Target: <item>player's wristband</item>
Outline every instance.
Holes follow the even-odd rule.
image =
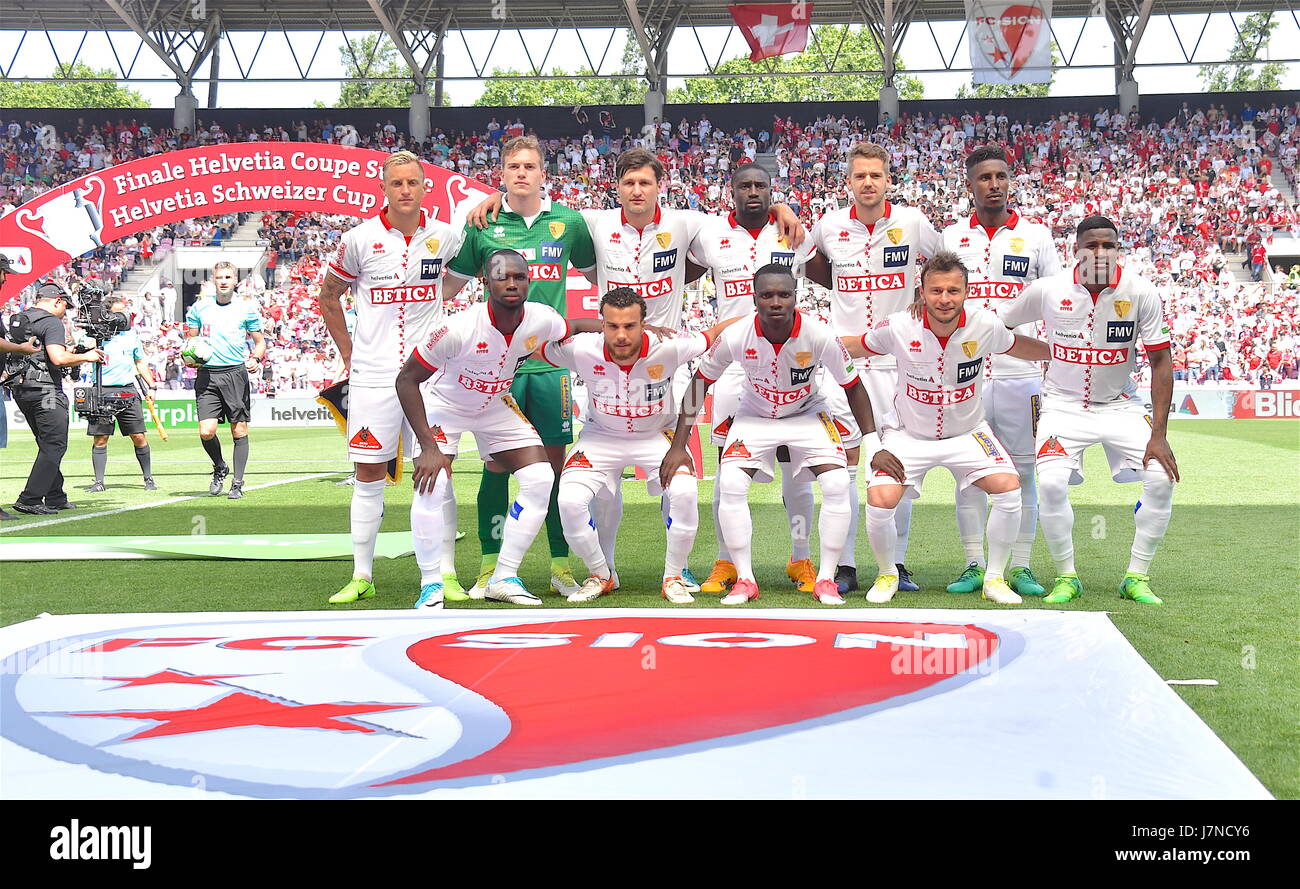
[[[869,466],[876,453],[884,448],[878,432],[874,431],[870,433],[864,434],[861,443],[861,447],[866,456],[864,461],[865,465]]]

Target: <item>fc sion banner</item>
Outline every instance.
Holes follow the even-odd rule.
[[[365,219],[378,213],[383,203],[380,175],[385,152],[325,144],[286,142],[252,142],[204,147],[158,154],[100,170],[46,192],[0,219],[0,252],[11,258],[17,271],[10,275],[0,302],[64,262],[134,233],[186,219],[237,212],[292,210],[349,215]],[[467,211],[492,191],[486,185],[425,161],[426,185],[425,209],[449,224],[458,210]]]
[[[1017,3],[1004,0],[965,0],[973,83],[978,84],[1014,84],[1047,83],[1052,80],[1051,39],[1051,0],[1027,0]]]

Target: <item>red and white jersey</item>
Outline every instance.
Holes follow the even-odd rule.
[[[635,433],[656,432],[675,425],[677,418],[672,388],[673,375],[677,368],[702,355],[712,344],[705,333],[662,339],[656,335],[643,334],[640,353],[630,368],[619,365],[610,356],[601,333],[582,333],[544,346],[542,355],[550,364],[572,370],[582,378],[589,393],[589,407],[584,416],[587,424],[611,433]]]
[[[328,266],[328,272],[351,285],[357,320],[352,336],[351,384],[361,386],[392,386],[406,358],[415,345],[426,340],[430,332],[444,316],[442,292],[444,266],[460,251],[463,229],[441,222],[421,209],[419,228],[410,239],[390,226],[384,209],[377,215],[358,224],[343,235],[336,255]]]
[[[941,248],[955,253],[967,268],[969,275],[967,305],[997,312],[1008,305],[1033,280],[1061,273],[1062,266],[1050,231],[1043,225],[1027,221],[1012,212],[1006,224],[992,231],[980,224],[975,216],[947,227],[942,233]],[[1041,363],[1031,362],[1005,355],[995,355],[987,362],[985,372],[995,378],[1040,377],[1043,369]],[[1035,325],[1024,325],[1015,332],[1032,337],[1037,335]]]
[[[431,409],[448,411],[460,415],[473,415],[482,411],[509,390],[517,371],[532,352],[547,342],[563,339],[568,334],[567,321],[544,303],[524,303],[524,317],[513,334],[504,336],[494,325],[490,303],[479,303],[449,317],[432,331],[414,350],[415,358],[434,374],[427,389]]]
[[[757,314],[733,324],[721,333],[698,368],[697,375],[710,383],[715,382],[733,361],[739,363],[746,373],[746,384],[743,388],[736,416],[779,418],[825,409],[814,372],[822,364],[828,375],[846,389],[860,382],[856,366],[830,327],[796,311],[792,332],[784,343],[773,344],[763,335]]]
[[[870,226],[859,220],[855,205],[830,211],[821,217],[812,229],[811,240],[830,262],[834,286],[831,307],[831,326],[840,335],[860,337],[886,317],[907,307],[915,301],[918,260],[933,255],[938,249],[939,235],[922,211],[914,207],[896,206],[886,201],[882,218]],[[881,356],[871,360],[872,367],[894,367],[893,356]]]
[[[1042,319],[1052,356],[1044,377],[1043,395],[1085,407],[1122,401],[1136,393],[1136,353],[1139,340],[1148,352],[1169,347],[1170,333],[1155,286],[1145,278],[1117,269],[1113,281],[1095,298],[1078,280],[1076,269],[1038,280],[1029,286],[1001,315],[1007,325],[1017,325]]]
[[[646,324],[680,330],[687,253],[700,227],[708,217],[697,211],[656,208],[653,220],[640,230],[630,224],[621,208],[581,211],[590,231],[596,255],[597,287],[601,296],[618,287],[630,287],[643,297],[647,304]]]
[[[806,239],[796,251],[781,234],[779,226],[772,215],[762,228],[752,230],[744,228],[737,222],[733,213],[725,217],[710,217],[700,230],[690,251],[691,261],[709,270],[715,284],[718,320],[722,321],[754,312],[753,277],[758,268],[774,263],[788,266],[798,278],[802,276],[804,263],[816,251],[810,239]]]
[[[984,380],[983,366],[992,355],[1004,353],[1014,346],[1014,335],[994,313],[978,308],[964,310],[958,321],[958,326],[950,336],[940,338],[930,327],[927,313],[918,321],[906,310],[891,315],[861,338],[864,347],[874,353],[893,355],[897,361],[897,389],[892,403],[899,425],[911,435],[924,438],[945,439],[969,433],[986,419],[982,399]]]

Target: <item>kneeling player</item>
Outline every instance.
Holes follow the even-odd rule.
[[[887,355],[897,359],[898,381],[893,401],[896,417],[875,441],[863,439],[869,450],[876,451],[870,462],[873,472],[868,492],[868,535],[881,572],[866,598],[871,603],[889,603],[900,586],[894,555],[896,542],[895,510],[904,497],[915,498],[926,472],[941,465],[951,470],[960,491],[974,484],[989,495],[993,508],[987,526],[989,556],[982,598],[1004,605],[1023,601],[1002,578],[1020,523],[1019,479],[1010,457],[985,420],[982,398],[984,361],[992,354],[1008,354],[1028,360],[1046,360],[1049,352],[1041,342],[1013,334],[994,313],[980,309],[965,310],[967,271],[955,254],[940,251],[921,268],[921,309],[896,312],[859,339],[845,338],[846,348],[856,357]]]
[[[659,481],[665,485],[682,467],[691,465],[684,440],[703,401],[705,390],[734,360],[746,371],[746,385],[723,451],[717,482],[721,487],[719,518],[721,535],[733,557],[738,578],[721,604],[742,604],[760,596],[752,565],[752,520],[746,496],[753,480],[771,482],[778,448],[787,447],[798,480],[814,476],[822,489],[823,505],[819,518],[820,562],[812,596],[823,604],[844,604],[833,577],[848,534],[850,512],[845,450],[814,378],[819,363],[845,389],[853,415],[863,430],[875,430],[869,401],[850,358],[830,328],[795,311],[795,281],[789,267],[771,263],[757,270],[753,284],[756,311],[719,336],[694,377],[679,418],[673,444],[662,462]]]
[[[669,425],[674,421],[672,382],[675,371],[705,352],[728,321],[700,334],[665,339],[644,331],[646,301],[630,287],[613,289],[600,300],[603,334],[582,334],[542,347],[538,357],[558,367],[572,370],[582,378],[590,395],[586,423],[561,472],[557,502],[569,545],[585,562],[590,576],[567,600],[571,602],[589,602],[613,590],[615,582],[590,517],[592,501],[603,492],[615,496],[625,467],[633,465],[646,471],[649,495],[667,495],[667,547],[661,594],[673,604],[689,604],[694,600],[682,576],[698,527],[697,479],[689,467],[683,467],[662,487],[658,470],[673,438]]]
[[[527,590],[516,572],[547,514],[554,474],[537,433],[508,393],[516,371],[544,342],[565,338],[571,331],[563,318],[547,305],[526,302],[529,283],[528,263],[518,252],[502,249],[490,255],[486,264],[488,299],[440,324],[407,360],[397,378],[396,389],[404,413],[420,448],[414,462],[411,520],[415,554],[421,574],[421,589],[416,609],[443,607],[442,563],[444,504],[454,497],[451,487],[451,466],[463,432],[473,432],[480,453],[515,476],[520,490],[504,524],[501,552],[484,594],[489,599],[523,605],[541,605],[541,600]],[[597,321],[573,322],[579,330],[596,330]],[[431,377],[427,410],[420,386]]]
[[[1036,435],[1036,460],[1040,497],[1040,519],[1047,544],[1059,571],[1045,603],[1062,604],[1084,593],[1075,569],[1072,538],[1073,516],[1067,489],[1083,481],[1083,452],[1094,443],[1103,445],[1115,482],[1142,481],[1142,491],[1134,512],[1135,532],[1128,569],[1119,587],[1119,596],[1144,604],[1163,604],[1151,590],[1148,571],[1171,518],[1173,486],[1180,479],[1177,464],[1166,438],[1173,383],[1169,328],[1164,320],[1160,297],[1152,283],[1119,267],[1119,234],[1113,221],[1097,215],[1081,221],[1076,232],[1077,263],[1073,270],[1034,281],[1002,315],[1007,325],[1043,320],[1052,357],[1043,382],[1043,409]],[[1140,341],[1151,365],[1151,415],[1135,393],[1136,353]]]

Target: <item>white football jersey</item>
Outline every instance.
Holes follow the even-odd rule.
[[[898,370],[895,396],[892,403],[897,425],[915,437],[945,439],[969,433],[985,419],[982,395],[984,380],[983,366],[992,355],[1004,353],[1014,346],[1014,335],[994,313],[975,308],[963,311],[956,329],[950,336],[939,338],[929,326],[928,314],[917,320],[906,310],[891,315],[861,338],[863,346],[874,353],[896,357]]]
[[[887,201],[884,205],[884,216],[872,226],[858,220],[856,205],[830,211],[821,217],[812,229],[811,240],[832,266],[833,296],[831,303],[831,326],[839,335],[862,336],[882,319],[909,306],[915,300],[918,260],[934,255],[938,248],[939,235],[923,212],[914,207],[896,206]],[[870,360],[873,367],[895,367],[893,356],[881,356]]]
[[[680,330],[687,253],[700,227],[708,217],[698,211],[666,209],[657,206],[652,222],[640,230],[628,223],[622,208],[581,211],[590,231],[597,258],[598,292],[602,295],[617,287],[630,287],[647,301],[645,324]]]
[[[733,324],[721,333],[698,368],[697,375],[712,384],[734,360],[745,370],[746,378],[736,415],[778,418],[825,409],[815,374],[819,365],[824,366],[828,375],[846,389],[860,382],[856,366],[831,328],[796,311],[792,333],[785,343],[772,344],[762,333],[757,314]]]
[[[1139,340],[1148,351],[1169,348],[1170,336],[1159,295],[1151,281],[1117,267],[1114,279],[1095,299],[1079,281],[1076,268],[1032,283],[1001,315],[1005,324],[1014,325],[1043,320],[1052,357],[1044,376],[1043,395],[1078,405],[1105,404],[1125,400],[1136,391],[1136,353]]]
[[[755,231],[746,229],[737,222],[733,213],[725,217],[710,217],[700,230],[690,251],[691,261],[709,270],[715,285],[718,321],[722,321],[754,312],[753,277],[758,268],[774,263],[789,266],[796,277],[802,277],[805,262],[816,250],[809,238],[796,250],[790,247],[774,217],[770,216],[766,225]]]
[[[415,345],[426,340],[430,332],[444,316],[442,293],[444,265],[458,253],[464,229],[441,222],[421,209],[420,226],[410,240],[389,224],[385,210],[358,224],[343,235],[335,258],[329,263],[328,272],[351,285],[356,313],[350,376],[353,386],[392,386],[406,358]]]
[[[543,358],[554,365],[574,371],[582,378],[589,394],[588,409],[584,416],[585,422],[601,430],[613,433],[634,433],[655,432],[675,425],[677,419],[672,387],[673,375],[677,368],[702,355],[712,344],[705,333],[664,339],[644,333],[640,353],[632,367],[622,367],[614,361],[607,350],[602,333],[583,333],[543,346]]]
[[[568,333],[566,320],[547,305],[530,302],[524,304],[524,317],[515,332],[507,337],[494,326],[490,303],[476,304],[443,320],[414,351],[414,356],[434,374],[427,388],[430,408],[465,415],[477,414],[508,391],[518,370],[532,353],[546,342],[563,339]]]
[[[990,234],[974,215],[946,228],[942,234],[941,248],[957,254],[969,272],[967,305],[998,312],[1009,304],[1031,281],[1060,273],[1062,267],[1051,233],[1045,226],[1025,220],[1012,211],[1006,224]],[[986,374],[998,378],[1042,376],[1042,364],[1004,355],[993,355],[986,364]],[[1037,336],[1035,325],[1021,325],[1015,332],[1032,337]]]

